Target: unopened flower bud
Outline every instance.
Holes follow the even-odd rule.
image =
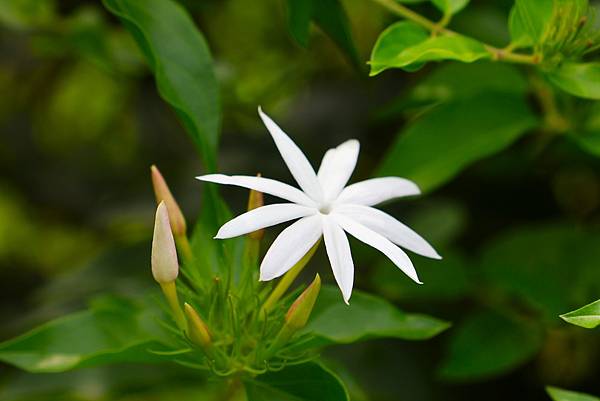
[[[285,321],[281,329],[267,350],[266,357],[268,358],[277,353],[279,349],[286,346],[295,333],[304,327],[307,323],[312,311],[321,288],[321,281],[318,273],[313,281],[296,300],[289,309],[285,316]]]
[[[178,275],[179,268],[175,243],[169,220],[169,216],[165,202],[161,201],[158,206],[156,213],[152,247],[151,263],[153,276],[156,281],[161,284],[169,283],[175,281]]]
[[[187,333],[190,340],[201,347],[205,348],[211,345],[211,337],[207,326],[193,307],[187,303],[184,303],[184,309],[186,317],[187,323]]]
[[[175,237],[186,236],[186,222],[179,206],[172,194],[167,184],[162,175],[156,166],[152,164],[151,169],[151,176],[156,199],[157,203],[164,201],[167,207],[172,230]]]
[[[321,282],[320,277],[318,273],[313,281],[296,300],[289,309],[285,317],[285,325],[294,331],[302,329],[307,323],[316,301],[321,287]]]
[[[249,194],[248,205],[248,211],[264,206],[264,198],[263,193],[255,190],[251,189]],[[262,229],[249,233],[248,236],[252,239],[260,241],[264,236],[264,229]],[[259,177],[262,175],[258,172],[257,177]]]
[[[180,329],[185,330],[185,318],[181,309],[178,298],[175,281],[178,275],[179,268],[175,243],[169,222],[169,218],[167,208],[163,200],[158,206],[156,214],[151,257],[152,273],[154,278],[161,286],[164,295],[172,311],[175,320]]]

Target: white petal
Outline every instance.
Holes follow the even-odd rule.
[[[229,221],[220,228],[215,238],[220,239],[230,238],[249,233],[263,228],[268,227],[288,221],[311,215],[316,213],[317,209],[290,203],[284,204],[273,204],[257,208],[247,212]]]
[[[345,142],[333,149],[327,151],[323,159],[318,172],[318,177],[326,200],[333,200],[339,195],[350,178],[355,168],[359,153],[360,145],[357,140],[353,139]]]
[[[275,240],[267,252],[261,264],[260,271],[260,281],[267,281],[280,276],[286,272],[296,264],[310,249],[322,235],[322,220],[320,215],[314,215],[301,219],[285,229],[281,233]]]
[[[348,217],[337,213],[331,214],[344,230],[359,240],[375,248],[381,252],[386,256],[398,267],[406,274],[417,283],[422,284],[419,279],[412,263],[404,251],[387,239],[381,235]]]
[[[299,148],[285,132],[269,117],[259,107],[258,111],[260,116],[271,135],[283,159],[291,173],[303,191],[316,201],[321,201],[323,196],[321,187],[314,170],[307,158]]]
[[[370,229],[384,236],[397,245],[423,256],[435,259],[441,259],[441,257],[429,243],[418,234],[408,227],[388,214],[380,210],[371,207],[358,205],[341,205],[335,208],[335,213],[340,213],[355,220]]]
[[[287,200],[291,202],[307,206],[314,206],[315,204],[308,196],[298,189],[287,184],[271,179],[253,176],[229,176],[221,174],[209,174],[196,177],[198,180],[227,185],[233,185],[255,190]]]
[[[333,218],[329,216],[323,216],[323,233],[327,254],[330,261],[334,276],[343,296],[344,300],[348,305],[352,290],[354,275],[354,267],[348,239],[342,228],[337,224]]]
[[[372,206],[391,199],[407,196],[421,194],[417,185],[411,181],[400,177],[381,177],[367,180],[350,185],[343,190],[337,199],[335,203],[348,203],[368,206]]]

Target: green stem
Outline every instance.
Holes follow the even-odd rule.
[[[399,3],[394,0],[371,0],[398,15],[414,22],[422,26],[431,31],[448,31],[445,29],[440,27],[439,25],[432,21],[415,12],[409,8]]]
[[[313,256],[321,241],[320,238],[307,253],[307,254],[300,259],[282,278],[264,303],[262,309],[263,313],[260,315],[264,316],[270,311],[291,285],[296,278]]]
[[[444,27],[445,19],[438,23],[432,21],[413,11],[409,8],[393,0],[371,0],[394,13],[402,17],[414,22],[430,31],[434,34],[457,35],[458,33]],[[541,60],[540,56],[536,54],[525,54],[515,53],[507,49],[501,49],[484,43],[485,48],[491,55],[493,60],[498,61],[503,61],[521,64],[539,64]]]

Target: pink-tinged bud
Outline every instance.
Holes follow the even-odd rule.
[[[179,206],[172,194],[167,184],[162,175],[156,166],[152,164],[151,169],[151,176],[156,199],[157,203],[164,201],[167,207],[171,226],[173,233],[176,237],[186,236],[186,222]]]
[[[263,193],[255,190],[250,190],[248,202],[248,211],[264,206],[264,200]],[[262,229],[249,233],[248,236],[252,239],[260,241],[264,236],[264,229]],[[259,177],[262,175],[258,172],[257,177]]]
[[[196,344],[204,348],[211,346],[211,338],[210,333],[208,327],[193,307],[187,303],[184,303],[184,311],[186,316],[187,324],[187,333],[190,340]]]
[[[169,216],[165,202],[163,201],[159,203],[156,213],[152,247],[151,263],[152,267],[152,271],[154,278],[158,283],[163,284],[174,282],[178,275],[179,268],[175,243],[169,220]]]
[[[289,309],[285,317],[285,326],[286,326],[293,331],[301,330],[307,323],[316,301],[321,288],[321,282],[320,277],[318,273],[313,281],[296,300]]]

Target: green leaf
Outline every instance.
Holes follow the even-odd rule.
[[[77,368],[95,366],[112,363],[133,362],[158,362],[166,359],[147,351],[163,349],[162,345],[149,333],[154,330],[151,323],[138,307],[128,302],[117,300],[104,301],[93,304],[91,309],[59,318],[36,328],[25,334],[0,344],[0,360],[31,372],[60,372]]]
[[[353,41],[349,21],[342,5],[339,0],[288,0],[288,22],[290,31],[295,40],[302,46],[307,46],[309,37],[309,28],[311,20],[315,22],[346,54],[353,63],[361,69],[363,64],[358,54]]]
[[[445,14],[450,15],[455,14],[462,10],[469,2],[469,0],[432,0],[433,4]]]
[[[528,0],[516,0],[509,18],[509,26],[512,42],[520,46],[532,46],[540,42],[552,19],[554,6],[554,0],[538,0],[534,1]]]
[[[370,62],[371,68],[371,77],[389,68],[404,68],[408,67],[414,70],[414,65],[431,61],[452,60],[462,61],[467,63],[486,58],[490,58],[490,54],[482,43],[470,38],[460,35],[448,35],[429,37],[427,32],[423,29],[410,22],[401,21],[387,28],[379,37],[373,49]]]
[[[566,63],[562,65],[555,70],[547,74],[550,81],[555,85],[566,92],[579,97],[598,100],[600,99],[600,63],[597,62],[593,63]]]
[[[387,28],[379,37],[373,49],[371,56],[371,71],[370,75],[374,75],[386,69],[387,68],[377,69],[374,63],[377,60],[390,60],[407,49],[423,42],[429,37],[428,31],[413,22],[407,21],[400,21]],[[420,67],[423,63],[418,63],[415,65],[408,65],[404,67],[405,70],[412,71]]]
[[[245,383],[248,401],[349,401],[349,396],[341,380],[331,371],[317,363],[306,363],[298,365],[289,366],[280,371],[271,372],[258,376],[253,380]]]
[[[554,401],[600,401],[600,398],[586,394],[582,393],[565,390],[559,388],[548,386],[546,390],[548,394],[552,399]]]
[[[355,290],[350,301],[350,306],[343,303],[338,287],[324,286],[322,289],[308,324],[303,331],[319,338],[323,344],[334,343],[350,343],[371,338],[382,337],[389,337],[410,340],[425,340],[437,335],[449,327],[450,323],[425,315],[404,313],[383,299]]]
[[[440,369],[439,374],[445,379],[455,381],[463,381],[476,380],[504,373],[524,363],[537,353],[542,344],[542,332],[538,327],[526,322],[516,320],[490,312],[471,315],[454,330],[449,346],[448,354],[445,358]]]
[[[600,300],[599,300],[592,303],[571,312],[561,315],[560,317],[567,322],[585,328],[592,329],[600,325]]]
[[[102,0],[106,8],[119,17],[134,37],[144,53],[156,79],[158,90],[163,99],[174,108],[200,151],[206,168],[211,171],[216,167],[216,152],[220,121],[220,109],[217,83],[209,50],[203,35],[198,31],[189,15],[179,4],[172,0]]]
[[[470,164],[500,151],[507,147],[519,137],[537,125],[537,121],[523,97],[514,94],[489,92],[480,94],[468,99],[462,99],[439,106],[420,118],[400,134],[384,159],[378,171],[378,175],[391,175],[405,177],[415,181],[424,192],[429,191],[449,180]]]

